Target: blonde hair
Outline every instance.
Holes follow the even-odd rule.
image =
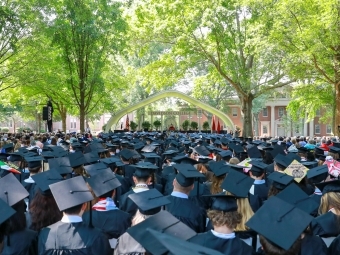
[[[132,220],[132,222],[131,226],[134,226],[142,222],[148,218],[152,216],[153,215],[145,215],[140,212],[139,209],[138,209]]]
[[[217,227],[226,226],[231,229],[235,229],[236,225],[241,221],[242,216],[237,212],[236,211],[232,212],[226,212],[215,210],[209,210],[207,213],[208,216],[212,223],[214,227]]]
[[[332,156],[334,160],[338,160],[339,158],[339,154],[337,153],[333,153],[329,151],[328,154],[328,156]]]
[[[236,165],[241,162],[239,160],[239,159],[235,157],[234,157],[229,160],[229,164]]]
[[[254,213],[250,205],[248,198],[237,198],[237,205],[238,207],[237,212],[242,216],[241,220],[237,225],[235,229],[235,231],[246,231],[250,229],[244,224],[254,215]],[[233,196],[235,195],[227,191],[225,194],[228,195],[233,195]]]
[[[340,215],[340,193],[338,192],[329,192],[323,195],[322,194],[320,205],[318,212],[321,215],[326,213],[331,209],[333,208],[336,213],[336,214]]]
[[[210,189],[212,196],[213,194],[217,194],[221,192],[222,192],[222,190],[221,185],[226,176],[225,174],[221,176],[217,176],[213,175],[212,180],[212,184]]]

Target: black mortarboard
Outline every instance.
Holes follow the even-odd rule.
[[[33,175],[32,178],[33,179],[43,195],[52,195],[50,191],[49,185],[56,183],[60,181],[64,180],[60,174],[55,170],[48,170],[50,171],[46,171]]]
[[[288,250],[298,238],[300,238],[301,233],[306,229],[313,218],[309,215],[303,211],[284,201],[274,196],[267,200],[264,204],[245,225],[250,228],[270,241],[283,249]]]
[[[53,169],[57,170],[61,175],[66,174],[72,173],[72,170],[69,159],[68,157],[62,157],[60,158],[52,158],[48,159],[49,167],[50,170]]]
[[[243,147],[242,146],[237,144],[238,145],[233,145],[229,144],[231,145],[229,146],[232,151],[236,154],[243,153],[244,151]]]
[[[300,163],[310,169],[316,167],[318,164],[318,162],[316,161],[301,161]]]
[[[197,160],[190,158],[185,155],[179,155],[175,157],[171,160],[174,162],[182,164],[189,164],[194,165],[200,163]]]
[[[269,175],[268,178],[269,179],[273,180],[273,184],[271,184],[277,188],[277,189],[282,190],[288,186],[292,181],[293,183],[294,178],[291,176],[284,173],[279,172],[275,171]]]
[[[157,154],[152,152],[148,153],[142,153],[142,155],[146,158],[159,158],[161,157]]]
[[[136,169],[134,173],[134,176],[141,178],[149,177],[151,174],[153,172],[159,168],[151,163],[147,162],[143,162],[143,163],[137,164],[132,166],[136,168]]]
[[[57,204],[60,211],[64,211],[65,210],[84,203],[92,200],[93,197],[84,180],[82,176],[78,176],[73,178],[49,185],[51,191],[55,199]]]
[[[9,206],[11,206],[17,203],[25,198],[29,196],[29,194],[27,191],[18,180],[12,173],[9,174],[1,178],[0,179],[0,199],[1,199],[6,202]]]
[[[285,155],[284,148],[282,146],[278,145],[277,145],[275,146],[274,146],[272,150],[271,149],[270,153],[273,157],[274,158],[278,155],[280,154]]]
[[[264,173],[268,166],[268,165],[264,163],[259,161],[253,161],[255,160],[251,161],[251,164],[252,166],[250,170],[251,171],[253,172]]]
[[[246,167],[242,166],[233,164],[228,164],[228,167],[229,165],[232,169],[241,173],[243,173],[243,169]]]
[[[179,152],[176,150],[165,150],[167,151],[163,152],[163,155],[167,155],[165,156],[170,157],[168,156],[172,157]]]
[[[301,158],[299,156],[294,153],[288,153],[285,157],[290,159],[291,161],[296,160],[299,162],[301,162]]]
[[[308,171],[307,172],[307,178],[313,183],[319,183],[323,181],[327,178],[328,174],[328,167],[325,163],[325,165],[323,165],[313,168]]]
[[[84,154],[83,155],[85,159],[85,161],[87,164],[91,164],[97,162],[98,162],[99,158],[100,159],[97,152],[93,152],[94,151]]]
[[[176,181],[183,187],[187,187],[191,186],[194,182],[194,178],[198,178],[203,177],[205,176],[202,174],[195,168],[190,164],[177,164],[173,165],[174,168],[180,172],[176,175]]]
[[[124,149],[120,151],[120,153],[121,157],[125,160],[128,160],[132,158],[133,157],[133,153],[132,151],[127,149]]]
[[[250,189],[254,182],[254,180],[248,176],[239,172],[234,170],[230,170],[228,174],[221,185],[221,188],[231,193],[237,197],[241,197],[243,198],[248,197],[248,193]]]
[[[339,155],[340,151],[340,148],[333,146],[329,146],[329,152],[337,154],[338,153]]]
[[[73,153],[70,153],[69,156],[69,161],[72,168],[74,168],[82,165],[86,163],[83,153],[81,151],[77,151]]]
[[[214,174],[214,175],[218,177],[223,175],[229,172],[231,168],[230,167],[230,166],[223,164],[209,164],[211,170]],[[219,161],[217,162],[222,162],[220,161]]]
[[[313,149],[315,150],[315,154],[322,155],[324,155],[325,149],[324,148],[316,147]]]
[[[150,217],[146,219],[142,222],[128,229],[127,231],[137,242],[142,243],[145,237],[145,229],[148,228],[177,237],[183,240],[187,240],[191,238],[196,235],[196,232],[186,225],[179,220],[170,213],[164,210],[163,210]]]
[[[210,151],[204,146],[196,146],[194,149],[198,154],[204,156],[208,156],[210,155]]]
[[[41,163],[43,159],[43,157],[39,156],[35,156],[33,157],[25,157],[25,161],[27,162],[29,168],[34,168],[43,166],[42,165],[42,163]]]
[[[98,163],[85,166],[84,167],[85,170],[91,177],[100,173],[101,173],[101,171],[106,169],[108,168],[107,165],[101,162],[98,162]]]
[[[227,195],[226,196],[223,192],[222,194],[218,194],[205,196],[205,197],[209,197],[213,198],[212,204],[210,209],[212,210],[216,210],[226,212],[230,212],[237,211],[238,207],[237,205],[237,201],[235,196]]]
[[[249,157],[252,158],[262,158],[262,156],[260,150],[255,146],[252,147],[247,150],[247,152]]]
[[[11,216],[15,214],[16,211],[11,207],[4,201],[1,198],[0,200],[0,224],[1,224],[11,217]]]
[[[21,161],[23,156],[22,153],[18,152],[13,152],[15,153],[10,153],[10,157],[9,155],[8,161],[14,162],[17,161]]]
[[[224,150],[220,151],[216,154],[218,154],[223,158],[232,157],[232,152],[229,150]]]
[[[9,143],[4,145],[3,145],[2,149],[5,149],[6,152],[10,151],[14,148],[14,144],[13,143]]]
[[[340,192],[340,180],[336,180],[334,181],[323,182],[321,183],[315,184],[322,192],[323,195],[329,192]]]
[[[152,215],[158,213],[161,209],[161,207],[170,203],[171,203],[169,199],[164,196],[156,189],[151,189],[146,191],[137,193],[131,194],[128,196],[137,206],[142,214],[147,215]]]
[[[308,148],[304,147],[300,147],[298,148],[297,148],[299,153],[306,153],[310,150]]]
[[[103,170],[98,174],[94,175],[87,179],[87,181],[91,187],[94,193],[97,197],[99,197],[111,191],[122,185],[121,184],[119,180],[118,180],[116,176],[109,168]]]
[[[147,228],[145,232],[145,237],[140,244],[149,252],[154,255],[161,255],[165,254],[172,255],[179,255],[177,254],[186,255],[221,255],[223,254],[215,250],[211,249],[192,243],[188,242],[167,234],[162,233],[158,231]]]
[[[281,199],[310,214],[314,212],[318,209],[319,205],[315,200],[307,195],[298,185],[293,182],[282,191],[278,194],[276,196]]]
[[[326,159],[326,155],[318,155],[318,160],[325,161]]]
[[[274,159],[275,163],[278,164],[281,168],[284,167],[282,168],[287,168],[293,160],[290,158],[286,157],[286,156],[281,154],[277,154],[275,158]]]

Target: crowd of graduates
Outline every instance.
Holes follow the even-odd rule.
[[[0,148],[0,255],[46,255],[93,254],[97,255],[188,254],[213,254],[243,255],[254,254],[277,255],[331,255],[340,254],[340,166],[339,159],[340,143],[337,139],[275,138],[236,138],[228,134],[211,134],[166,132],[102,133],[95,137],[88,133],[82,134],[57,132],[48,134],[2,134]]]

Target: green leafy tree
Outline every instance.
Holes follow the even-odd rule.
[[[138,126],[138,124],[133,121],[130,121],[130,126],[131,130],[136,131],[136,130]]]
[[[202,125],[203,129],[204,131],[205,129],[205,131],[210,129],[210,126],[208,121],[204,121]]]
[[[153,124],[157,131],[161,126],[162,124],[160,120],[155,120],[153,123]]]
[[[184,122],[183,120],[182,126],[183,130],[187,131],[190,125],[190,121],[189,120],[185,120]]]
[[[193,120],[190,124],[190,126],[192,129],[193,130],[197,130],[198,128],[198,123],[194,121]]]
[[[150,129],[151,125],[152,124],[148,121],[144,121],[143,123],[142,121],[142,125],[143,129],[148,131]]]

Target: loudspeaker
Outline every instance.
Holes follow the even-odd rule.
[[[42,115],[43,119],[44,120],[48,120],[48,107],[46,106],[47,107],[43,107],[43,113],[42,111],[43,115],[43,117]]]

